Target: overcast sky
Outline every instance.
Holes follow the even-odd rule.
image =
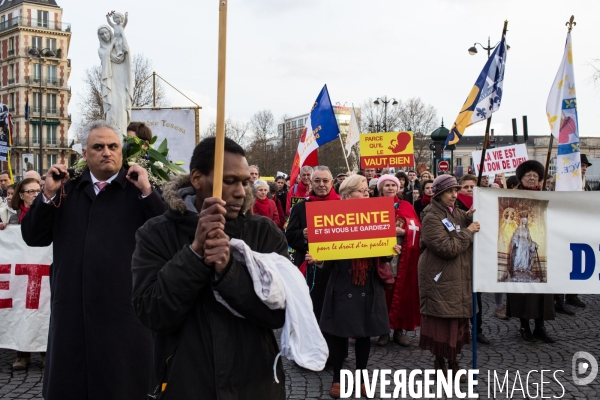
[[[487,53],[478,46],[478,55],[470,56],[466,50],[476,42],[486,44],[489,35],[493,45],[499,41],[504,20],[509,20],[507,41],[511,48],[508,52],[502,106],[492,119],[496,134],[511,134],[511,118],[518,118],[521,135],[521,115],[528,115],[530,134],[549,135],[545,111],[546,100],[562,56],[567,30],[565,23],[573,13],[577,24],[572,33],[580,130],[580,136],[600,136],[600,89],[591,82],[593,60],[600,59],[600,2],[590,0],[504,1],[444,0],[430,1],[382,0],[231,0],[228,7],[227,85],[226,114],[246,122],[257,110],[270,109],[278,120],[283,115],[295,116],[308,112],[323,85],[327,83],[332,102],[359,105],[367,99],[385,95],[404,100],[415,96],[434,106],[447,127],[452,124],[486,60]],[[201,130],[215,118],[217,74],[218,0],[125,0],[102,2],[75,0],[57,0],[63,11],[63,20],[72,24],[72,39],[68,57],[72,59],[72,71],[69,84],[74,90],[69,110],[77,121],[79,95],[85,69],[99,64],[97,26],[106,23],[105,13],[112,10],[130,13],[125,33],[132,52],[141,53],[152,60],[155,71],[202,106]],[[190,106],[190,102],[170,90],[171,106]],[[467,128],[466,135],[484,134],[485,122]]]

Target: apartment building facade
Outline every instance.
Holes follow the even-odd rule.
[[[40,153],[42,174],[54,163],[70,164],[72,152],[67,134],[70,126],[70,116],[67,109],[72,94],[68,83],[71,67],[71,61],[68,56],[71,33],[71,25],[62,21],[62,10],[54,0],[0,0],[0,101],[7,105],[13,122],[13,147],[11,153],[11,167],[17,180],[25,173],[22,161],[22,154],[33,154],[32,164],[35,170],[40,171]],[[7,169],[7,163],[3,163],[2,169]],[[26,103],[29,107],[29,112],[26,111]]]

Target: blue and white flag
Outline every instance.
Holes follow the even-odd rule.
[[[487,61],[484,67],[471,90],[457,118],[448,135],[445,146],[456,144],[459,141],[467,127],[473,124],[490,118],[492,113],[498,110],[500,106],[503,93],[502,91],[507,50],[506,47],[505,32],[503,32],[502,38]]]
[[[556,163],[555,191],[583,191],[583,178],[581,174],[580,146],[578,128],[577,105],[573,64],[573,59],[571,35],[569,31],[567,38],[561,63],[550,92],[546,107],[546,111],[552,134],[558,141],[558,149]]]

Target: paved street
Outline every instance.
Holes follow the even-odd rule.
[[[578,351],[586,351],[600,360],[600,296],[579,296],[589,306],[584,310],[578,309],[575,318],[558,314],[556,320],[546,324],[549,334],[557,340],[556,344],[528,343],[522,340],[518,333],[518,323],[515,319],[508,321],[500,321],[491,316],[493,296],[484,293],[484,333],[493,343],[488,346],[480,346],[478,353],[478,363],[480,370],[478,390],[481,398],[488,398],[487,375],[489,369],[501,374],[503,379],[505,371],[509,370],[509,389],[514,390],[512,398],[527,398],[527,392],[523,393],[515,376],[519,372],[525,390],[527,374],[530,370],[552,370],[544,375],[544,397],[561,397],[562,387],[551,377],[555,370],[565,370],[556,374],[565,391],[563,399],[598,399],[600,395],[600,375],[588,386],[574,386],[571,365],[573,354]],[[11,365],[15,357],[13,351],[0,350],[0,399],[41,399],[42,370],[39,355],[35,354],[27,371],[12,372]],[[369,371],[375,368],[395,370],[399,369],[432,368],[433,362],[432,355],[417,348],[418,337],[410,333],[411,347],[404,348],[392,343],[382,349],[373,344],[369,361]],[[328,391],[331,384],[332,374],[329,368],[319,373],[303,370],[285,359],[287,393],[289,399],[329,399]],[[541,393],[536,393],[536,383],[540,382],[540,373],[530,374],[528,398],[541,398]],[[461,364],[466,366],[472,362],[472,351],[469,345],[463,352]],[[355,366],[352,343],[346,364],[349,369]],[[506,399],[506,387],[502,395],[497,391],[495,398]],[[380,398],[378,389],[375,398]],[[490,398],[494,398],[492,389]]]

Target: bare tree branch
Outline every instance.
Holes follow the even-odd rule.
[[[237,121],[230,117],[227,117],[225,121],[225,136],[233,140],[241,146],[244,147],[247,145],[247,136],[248,128],[247,124]],[[202,137],[212,137],[216,135],[216,121],[211,121],[208,125],[202,132]]]
[[[142,84],[141,83],[145,79],[151,76],[153,71],[152,62],[142,54],[137,54],[133,56],[132,65],[132,69],[134,80],[133,107],[147,107],[153,105],[153,80],[151,77]],[[156,106],[159,107],[167,106],[168,103],[164,87],[161,81],[157,78],[156,85]]]
[[[430,164],[431,151],[428,146],[432,142],[430,135],[437,126],[437,111],[433,106],[424,104],[420,98],[412,98],[400,104],[399,108],[400,130],[412,130],[414,133],[414,143],[415,165],[424,164],[429,168],[431,167]]]

